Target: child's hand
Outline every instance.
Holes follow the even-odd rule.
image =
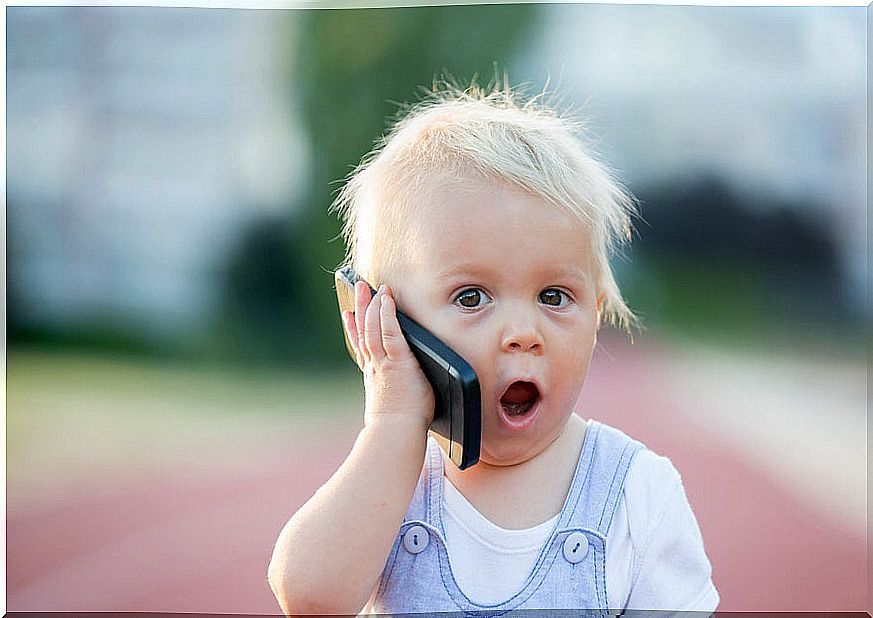
[[[372,299],[369,287],[366,283],[358,282],[355,286],[356,313],[347,311],[342,314],[344,328],[356,354],[357,364],[363,370],[366,396],[365,425],[386,421],[410,421],[421,424],[422,431],[426,431],[433,419],[435,402],[432,389],[410,349],[401,331],[395,312],[396,308],[390,289],[383,285]]]

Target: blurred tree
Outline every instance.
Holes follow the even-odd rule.
[[[747,197],[716,175],[673,179],[668,182],[638,189],[643,221],[636,226],[640,238],[634,242],[634,270],[626,290],[632,306],[649,308],[649,316],[664,326],[671,324],[684,330],[719,331],[731,338],[743,332],[752,339],[775,329],[803,332],[811,324],[838,326],[850,317],[850,308],[841,297],[838,243],[825,210],[800,202],[788,202],[763,195]],[[655,285],[639,282],[641,265]]]
[[[300,261],[296,266],[303,304],[298,315],[313,340],[323,344],[310,347],[312,361],[330,361],[344,355],[331,271],[343,258],[339,221],[327,211],[341,182],[380,137],[397,111],[397,102],[417,101],[417,90],[447,72],[463,83],[478,74],[484,83],[495,74],[495,63],[513,77],[511,59],[524,49],[535,30],[539,8],[535,5],[485,5],[378,9],[316,10],[301,12],[293,80],[299,112],[310,137],[312,171],[305,211],[297,221]]]
[[[273,361],[300,361],[293,351],[299,347],[309,345],[308,333],[301,318],[301,308],[305,303],[305,297],[301,296],[299,273],[293,266],[302,259],[299,233],[287,216],[269,216],[255,221],[243,232],[240,243],[232,253],[224,274],[225,296],[217,332],[217,344],[225,357]]]

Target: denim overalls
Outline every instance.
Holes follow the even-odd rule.
[[[605,579],[605,541],[631,460],[643,445],[618,430],[589,419],[582,450],[567,498],[557,523],[521,590],[500,604],[480,605],[470,600],[458,587],[449,564],[442,519],[443,461],[438,444],[429,437],[424,468],[413,499],[390,553],[371,607],[373,612],[381,614],[452,612],[459,616],[468,615],[496,617],[515,610],[548,609],[600,610],[609,607]]]

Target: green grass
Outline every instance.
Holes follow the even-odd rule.
[[[111,485],[111,479],[123,480],[138,475],[201,473],[220,476],[222,470],[243,474],[259,458],[279,457],[293,444],[335,426],[349,426],[362,420],[363,392],[358,371],[349,362],[333,374],[219,365],[209,366],[131,356],[15,347],[7,352],[7,474],[10,502],[22,502],[62,493],[82,483],[98,488]]]
[[[118,414],[125,414],[124,403],[141,404],[145,403],[168,404],[172,407],[187,407],[201,415],[306,415],[330,413],[360,400],[362,390],[359,373],[349,361],[334,373],[306,373],[275,368],[195,364],[177,360],[167,361],[127,355],[110,355],[67,350],[54,351],[35,348],[11,348],[7,357],[7,395],[14,402],[16,396],[38,394],[44,397],[96,397],[119,404]]]
[[[861,324],[852,324],[828,313],[827,300],[806,299],[803,305],[781,296],[771,289],[767,276],[757,265],[740,261],[696,262],[673,260],[666,256],[653,256],[645,261],[639,260],[626,272],[621,285],[630,305],[640,316],[648,331],[674,339],[696,340],[711,346],[738,350],[782,349],[799,354],[826,351],[831,354],[853,358],[861,358],[867,355],[870,329]]]

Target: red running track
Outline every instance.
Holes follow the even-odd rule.
[[[335,469],[353,443],[356,422],[329,435],[290,436],[286,455],[233,476],[151,475],[144,471],[107,492],[81,490],[74,497],[44,508],[10,508],[7,514],[7,610],[12,611],[125,611],[278,614],[265,574],[273,543],[284,522]],[[691,404],[664,390],[654,349],[609,345],[611,359],[599,353],[593,364],[579,412],[619,427],[673,461],[683,477],[688,495],[699,521],[725,611],[866,611],[866,539],[842,531],[826,510],[811,508],[761,470],[733,454],[715,435],[684,423],[680,407]]]

